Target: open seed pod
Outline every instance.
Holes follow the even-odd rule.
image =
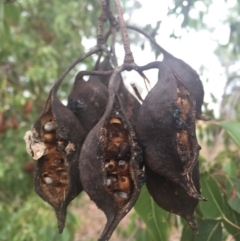
[[[169,212],[171,212],[181,216],[185,218],[194,233],[198,233],[197,223],[194,216],[194,211],[198,203],[198,200],[194,198],[189,196],[186,192],[186,190],[176,183],[154,172],[146,166],[146,184],[149,191],[155,202],[162,208]],[[197,163],[193,171],[193,180],[196,188],[198,192],[200,192],[199,177],[199,168]]]
[[[120,81],[120,84],[118,92],[119,96],[120,96],[123,107],[127,116],[130,120],[133,125],[135,126],[137,121],[137,118],[140,107],[141,106],[139,102],[128,90],[125,86],[122,78],[120,74],[117,81]],[[101,70],[108,71],[113,69],[111,65],[110,61],[108,57],[106,57],[103,62],[100,63],[99,68]],[[99,78],[104,85],[108,86],[110,78],[110,76],[99,76]]]
[[[37,121],[33,126],[30,131],[26,132],[25,139],[28,153],[36,160],[35,183],[35,190],[40,197],[47,202],[54,208],[58,221],[59,232],[62,232],[65,223],[67,206],[83,189],[79,177],[78,160],[82,144],[86,136],[86,133],[73,113],[58,100],[56,95],[58,82],[52,89],[46,102],[44,110]]]
[[[158,81],[154,87],[148,94],[143,102],[138,115],[137,132],[141,145],[144,151],[144,159],[151,170],[182,186],[187,192],[191,196],[197,199],[204,200],[196,189],[192,179],[192,172],[197,162],[200,147],[198,144],[195,131],[195,102],[188,90],[179,79],[176,78],[170,68],[164,64],[160,63]]]
[[[97,76],[91,76],[88,81],[85,81],[81,75],[77,75],[75,79],[74,85],[71,93],[68,98],[68,102],[67,107],[75,114],[86,131],[89,132],[96,124],[100,119],[103,114],[107,104],[108,97],[108,93],[107,89],[101,82]]]
[[[181,80],[190,92],[193,98],[196,102],[196,118],[202,120],[209,120],[209,118],[204,116],[201,109],[202,107],[204,95],[204,91],[202,81],[201,81],[199,76],[195,70],[193,69],[186,63],[182,60],[175,57],[169,53],[167,52],[163,52],[164,57],[163,62],[165,64],[170,67],[173,71]]]
[[[99,240],[99,241],[107,241],[116,227],[123,217],[128,213],[135,203],[138,197],[143,180],[143,174],[140,168],[142,161],[141,150],[137,144],[135,134],[120,103],[120,98],[113,96],[109,100],[105,113],[101,119],[88,135],[83,145],[80,157],[79,165],[80,169],[80,176],[83,187],[90,197],[105,214],[107,218],[107,222]]]

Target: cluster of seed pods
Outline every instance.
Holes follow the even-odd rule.
[[[35,176],[35,187],[37,194],[50,204],[54,209],[58,218],[59,232],[63,230],[68,205],[83,189],[89,196],[105,214],[107,218],[107,223],[98,241],[107,241],[118,224],[134,205],[138,197],[141,187],[145,181],[150,194],[158,205],[164,209],[184,217],[188,222],[193,231],[197,234],[197,224],[193,214],[199,200],[204,200],[200,193],[198,157],[200,148],[197,141],[195,126],[196,119],[207,119],[202,114],[201,108],[204,93],[201,81],[195,71],[181,60],[177,59],[165,51],[163,61],[159,63],[158,81],[141,105],[124,86],[121,75],[117,74],[110,76],[91,76],[88,82],[84,80],[81,72],[76,76],[73,88],[68,98],[68,103],[65,107],[57,98],[56,94],[60,83],[56,83],[49,95],[42,114],[32,128],[25,136],[28,152],[37,162]],[[97,70],[108,71],[113,69],[107,57],[97,68]],[[113,87],[113,82],[118,84],[118,88]]]

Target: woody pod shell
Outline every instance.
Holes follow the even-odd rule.
[[[61,233],[64,227],[65,223],[67,207],[70,202],[83,190],[79,177],[78,161],[80,150],[86,135],[85,131],[73,113],[65,106],[61,103],[57,97],[57,91],[62,81],[58,81],[50,92],[49,96],[45,104],[44,110],[30,131],[26,132],[25,139],[28,151],[36,162],[36,168],[34,177],[35,183],[35,191],[42,199],[50,204],[54,208],[58,221],[59,232]]]

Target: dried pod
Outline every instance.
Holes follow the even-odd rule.
[[[169,53],[167,52],[163,52],[164,56],[163,63],[170,67],[176,75],[180,78],[183,83],[187,88],[195,100],[196,102],[196,118],[202,120],[208,120],[210,119],[206,117],[202,114],[202,110],[201,110],[203,102],[204,95],[204,91],[202,81],[201,81],[199,76],[195,70],[193,69],[186,63],[182,60],[175,57]]]
[[[99,241],[104,241],[108,240],[117,225],[126,214],[130,211],[137,199],[139,194],[143,179],[143,172],[139,167],[141,164],[141,150],[136,142],[136,138],[131,125],[128,120],[124,111],[120,104],[119,99],[115,97],[114,99],[110,99],[108,106],[103,116],[99,122],[91,131],[88,135],[83,145],[80,157],[80,176],[83,187],[90,197],[105,214],[107,218],[107,223]],[[119,146],[121,146],[121,141],[127,142],[130,147],[126,155],[131,156],[127,166],[129,170],[124,177],[118,172],[119,166],[117,158],[119,151]],[[116,155],[114,156],[114,172],[109,171],[109,166],[113,161],[108,159],[109,155],[108,150],[109,143],[113,143],[118,137],[122,137],[117,140],[119,144],[116,149]],[[112,121],[117,118],[119,123]]]
[[[83,189],[79,177],[78,160],[82,144],[86,136],[86,132],[85,131],[73,113],[58,100],[56,96],[57,87],[53,87],[47,100],[43,112],[30,131],[26,132],[24,139],[25,139],[28,153],[36,160],[35,183],[35,190],[40,197],[47,202],[54,208],[58,221],[59,232],[62,232],[65,223],[67,206]]]
[[[169,67],[164,64],[160,64],[160,68],[159,72],[158,81],[152,90],[149,92],[142,105],[139,113],[137,127],[137,133],[141,143],[141,145],[144,150],[145,160],[150,169],[160,175],[165,177],[170,180],[181,185],[187,192],[191,196],[202,201],[203,199],[196,189],[192,179],[192,172],[198,160],[198,156],[200,147],[198,144],[195,131],[195,102],[186,87],[174,75]]]
[[[189,196],[183,188],[179,185],[163,176],[159,175],[151,170],[146,165],[146,184],[149,191],[155,202],[162,208],[169,212],[171,212],[181,216],[186,219],[194,233],[198,233],[197,223],[194,216],[194,211],[198,203],[198,200]],[[198,192],[200,192],[198,163],[193,170],[193,180],[195,185]]]
[[[125,112],[130,120],[131,120],[132,124],[135,126],[137,122],[137,116],[141,105],[140,104],[138,100],[128,91],[123,82],[121,75],[120,74],[117,81],[120,81],[120,85],[119,88],[118,93],[121,99],[122,104],[124,108]],[[110,61],[108,57],[106,57],[103,62],[100,63],[99,68],[101,70],[107,71],[113,69],[111,65]],[[110,76],[99,76],[99,78],[104,85],[108,86],[110,78]]]
[[[86,131],[89,132],[96,124],[100,119],[103,114],[107,104],[108,96],[108,92],[106,87],[100,81],[97,76],[91,76],[88,81],[85,81],[81,75],[77,75],[75,79],[74,85],[72,91],[69,96],[67,105],[70,110],[75,114]]]

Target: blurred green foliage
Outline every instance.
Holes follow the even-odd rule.
[[[73,214],[68,213],[66,226],[62,235],[58,234],[55,216],[51,207],[45,203],[35,194],[33,184],[33,162],[26,152],[23,138],[24,134],[35,121],[40,112],[49,91],[59,76],[71,62],[86,51],[85,40],[95,44],[96,24],[100,11],[100,1],[94,0],[53,1],[39,0],[20,0],[16,1],[6,0],[0,2],[0,140],[0,241],[73,240],[76,229],[79,225],[78,220]],[[226,71],[226,84],[220,109],[220,116],[218,120],[209,124],[198,123],[198,130],[199,138],[206,148],[215,153],[214,157],[200,157],[203,195],[208,198],[208,202],[200,204],[196,213],[198,220],[200,232],[199,236],[194,236],[184,221],[156,206],[144,186],[127,230],[118,230],[119,236],[127,239],[130,235],[134,241],[156,240],[167,241],[169,236],[173,229],[182,230],[181,241],[198,241],[202,240],[223,241],[231,234],[236,241],[240,240],[240,187],[239,180],[240,152],[239,148],[240,144],[239,133],[240,127],[240,101],[239,68],[231,69],[231,65],[239,64],[240,44],[240,25],[238,16],[240,12],[240,1],[236,1],[235,5],[226,17],[225,22],[230,28],[230,40],[225,46],[219,44],[215,52]],[[197,2],[202,2],[208,11],[212,1],[196,1],[174,0],[169,10],[168,16],[183,16],[182,28],[193,29],[197,31],[202,29],[211,30],[207,23],[203,21],[205,12],[198,11],[198,17],[193,18],[190,13],[196,6]],[[72,70],[63,84],[59,96],[65,100],[73,82],[73,77],[77,71],[77,67]],[[123,1],[124,7],[129,14],[141,6],[138,1]],[[88,58],[80,65],[89,68],[93,67],[93,58]],[[208,103],[205,103],[205,114],[214,118],[214,111],[208,108]],[[161,28],[159,21],[153,28],[157,31]],[[151,31],[152,27],[146,23],[145,31]],[[173,31],[171,37],[178,38]],[[213,95],[212,100],[216,101]]]
[[[0,51],[0,134],[0,160],[0,240],[28,241],[46,240],[73,240],[78,221],[74,215],[68,212],[66,226],[62,235],[58,234],[57,223],[53,209],[34,193],[33,176],[34,163],[26,152],[23,137],[25,133],[36,120],[46,99],[50,89],[58,77],[72,61],[85,51],[82,41],[83,37],[87,39],[95,35],[95,25],[100,8],[99,1],[54,1],[21,0],[17,1],[0,1],[0,34],[1,38]],[[60,96],[66,98],[70,85],[64,82]],[[76,68],[69,74],[68,81],[71,81],[76,72]],[[93,59],[89,58],[83,63],[88,66],[92,65]]]

